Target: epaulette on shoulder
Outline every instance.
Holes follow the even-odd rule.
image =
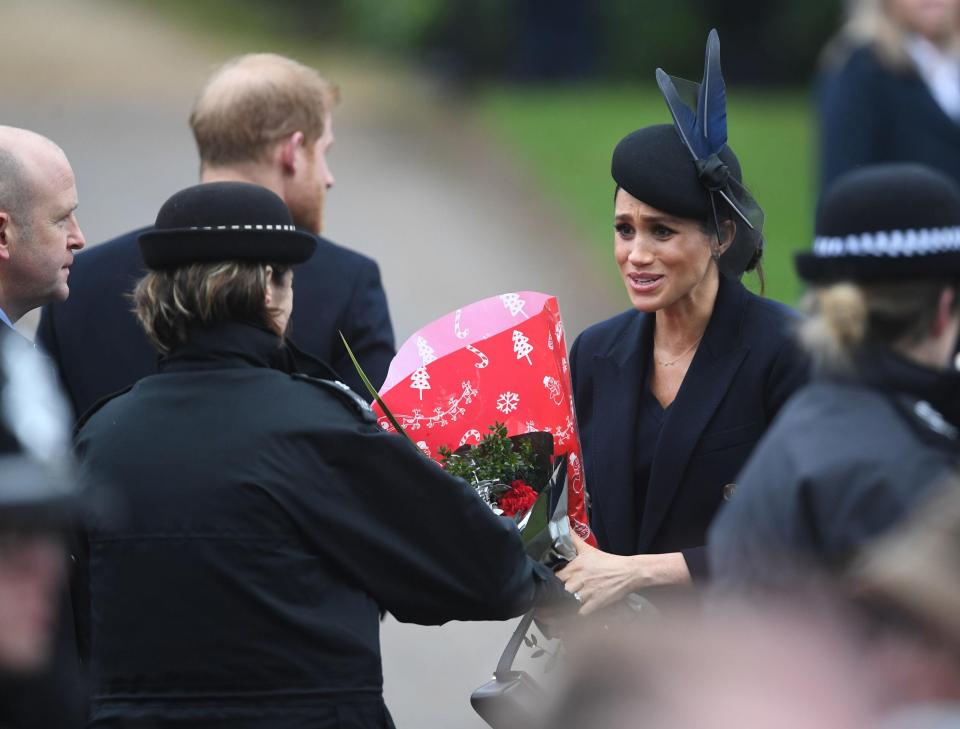
[[[81,415],[74,426],[73,434],[74,439],[80,431],[90,419],[94,415],[108,403],[114,399],[130,391],[135,383],[126,387],[100,398]]]
[[[377,416],[367,403],[348,386],[340,381],[317,378],[300,373],[295,373],[291,376],[295,379],[307,382],[335,395],[340,401],[345,403],[351,411],[360,416],[363,421],[370,423],[377,423]]]

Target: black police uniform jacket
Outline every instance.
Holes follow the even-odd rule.
[[[136,238],[148,228],[131,232],[81,253],[74,262],[70,278],[70,298],[43,306],[36,341],[57,364],[60,379],[78,417],[100,399],[129,386],[142,377],[157,372],[157,354],[134,317],[129,295],[145,271]],[[342,331],[368,376],[377,387],[384,380],[394,353],[394,335],[377,262],[318,236],[315,255],[295,268],[294,305],[290,336],[304,350],[332,366],[342,380],[363,396],[367,394],[339,338]]]
[[[734,489],[735,476],[788,397],[808,378],[807,361],[791,337],[798,317],[791,308],[748,292],[739,281],[721,276],[713,313],[676,398],[666,413],[657,443],[637,443],[638,409],[651,360],[655,314],[631,310],[586,329],[572,346],[571,362],[577,417],[583,449],[587,482],[592,501],[591,525],[602,550],[620,555],[682,552],[694,579],[706,578],[706,531],[723,498]],[[635,448],[655,449],[643,504],[636,503]]]
[[[160,373],[145,378],[95,411],[78,431],[77,446],[83,473],[100,489],[114,490],[114,518],[98,522],[88,533],[88,619],[92,692],[91,726],[171,726],[285,729],[289,727],[392,727],[383,703],[379,635],[380,610],[387,610],[402,621],[436,625],[448,620],[506,619],[530,608],[542,568],[526,558],[516,526],[492,512],[464,481],[449,476],[402,437],[380,430],[366,405],[335,385],[297,375],[275,334],[233,322],[206,330],[162,361]]]
[[[960,373],[928,370],[879,348],[864,355],[855,374],[825,373],[795,395],[745,466],[734,498],[723,507],[709,534],[709,556],[717,589],[766,591],[797,588],[808,575],[842,569],[862,546],[898,522],[932,489],[938,487],[960,458],[960,446],[955,435],[960,424]]]

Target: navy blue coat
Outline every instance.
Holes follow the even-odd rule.
[[[854,52],[841,68],[824,74],[819,83],[818,102],[820,122],[822,183],[824,188],[838,176],[859,166],[884,162],[914,162],[928,165],[950,176],[960,184],[960,125],[948,116],[936,102],[922,78],[913,70],[895,71],[882,64],[868,46]]]
[[[78,416],[103,397],[123,389],[143,377],[157,371],[158,354],[135,319],[128,295],[145,270],[136,240],[141,228],[79,254],[70,273],[70,295],[67,301],[44,306],[36,340],[56,363],[62,383]],[[290,337],[300,348],[331,365],[345,383],[366,399],[366,392],[338,337],[341,329],[374,385],[381,385],[395,352],[393,332],[377,264],[373,260],[319,237],[317,250],[311,259],[295,268],[294,301]]]
[[[742,465],[789,396],[808,379],[808,363],[791,336],[798,315],[786,305],[751,294],[738,282],[722,276],[713,314],[674,402],[666,414],[653,462],[643,509],[635,503],[634,455],[638,409],[652,350],[655,315],[631,310],[586,329],[573,344],[571,356],[575,401],[589,492],[592,500],[591,524],[601,549],[616,554],[683,552],[694,579],[706,577],[706,531]]]

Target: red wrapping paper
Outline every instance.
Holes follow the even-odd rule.
[[[459,309],[421,328],[404,343],[392,363],[380,395],[409,436],[425,454],[437,461],[440,445],[454,450],[463,445],[477,443],[495,421],[506,425],[509,436],[544,430],[554,436],[554,455],[567,454],[569,466],[568,513],[572,529],[581,537],[594,544],[587,520],[585,501],[586,487],[574,407],[564,331],[556,298],[538,292],[521,292],[492,297]],[[382,429],[395,430],[378,406],[374,404]]]

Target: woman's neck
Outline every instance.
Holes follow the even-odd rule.
[[[657,347],[672,352],[682,350],[702,338],[711,317],[719,288],[719,272],[717,266],[711,263],[710,268],[703,280],[687,295],[667,307],[656,312],[655,341]]]

